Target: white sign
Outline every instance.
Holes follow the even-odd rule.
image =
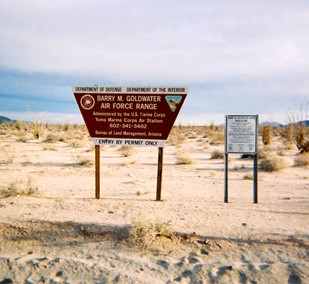
[[[225,147],[226,153],[244,153],[253,154],[257,153],[257,141],[258,115],[226,115],[226,124]]]

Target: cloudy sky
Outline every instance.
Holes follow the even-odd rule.
[[[34,115],[51,122],[83,122],[71,91],[73,85],[141,86],[150,85],[188,86],[190,91],[177,122],[203,125],[212,122],[223,123],[225,114],[260,114],[260,121],[268,120],[286,122],[286,111],[301,105],[309,109],[309,0],[272,1],[196,0],[133,0],[127,1],[107,0],[65,0],[0,0],[0,114],[15,119],[29,119]]]

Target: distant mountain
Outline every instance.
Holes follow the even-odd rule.
[[[3,116],[0,116],[0,124],[4,122],[8,122],[13,121],[11,119]]]
[[[307,125],[305,126],[309,127],[309,120],[302,120],[304,121],[299,121],[298,124],[302,125]],[[296,124],[298,123],[289,123],[292,124]]]
[[[284,127],[284,125],[280,123],[276,122],[264,122],[259,125],[264,126],[269,126],[269,125],[273,126]]]

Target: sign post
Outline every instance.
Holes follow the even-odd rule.
[[[226,115],[225,132],[225,169],[224,202],[228,204],[228,154],[245,154],[252,155],[254,159],[253,166],[254,175],[253,194],[253,202],[258,204],[258,145],[257,141],[258,133],[258,115]]]
[[[170,132],[188,93],[188,88],[184,87],[111,87],[94,85],[96,86],[77,86],[73,87],[73,92],[78,106],[85,122],[86,126],[95,146],[95,167],[96,173],[95,198],[100,199],[100,145],[131,146],[137,146],[158,147],[158,167],[157,192],[156,201],[161,200],[162,177],[163,165],[163,148]]]
[[[161,201],[162,183],[163,165],[163,152],[164,148],[163,147],[159,147],[158,150],[158,163],[157,180],[157,188],[156,197],[156,201]]]
[[[100,145],[95,145],[95,197],[96,199],[100,199]]]

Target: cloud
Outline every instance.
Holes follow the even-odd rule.
[[[304,8],[305,2],[298,1],[297,9],[293,2],[263,1],[252,3],[245,1],[222,1],[218,3],[210,1],[172,1],[91,1],[86,5],[84,1],[55,1],[51,2],[31,1],[2,1],[0,34],[5,43],[0,49],[1,54],[6,55],[0,67],[39,72],[59,72],[69,74],[95,75],[113,80],[170,81],[179,81],[200,82],[204,80],[241,75],[254,76],[281,74],[285,72],[308,71],[308,60],[305,65],[303,59],[308,57],[308,42],[307,31],[309,27],[308,13]]]
[[[210,113],[224,114],[240,112],[253,113],[277,113],[293,101],[304,102],[308,101],[309,45],[309,6],[308,1],[241,1],[210,1],[194,0],[189,2],[182,0],[116,1],[108,0],[76,1],[2,0],[0,4],[0,111],[40,111],[60,113],[69,112],[73,114],[77,112],[71,89],[73,85],[89,85],[93,84],[110,85],[186,85],[190,87],[190,93],[182,111],[186,120],[191,121],[204,118]]]

